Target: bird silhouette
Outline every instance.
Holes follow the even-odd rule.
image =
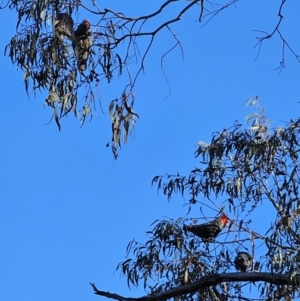
[[[236,257],[234,261],[235,266],[237,270],[239,270],[243,272],[245,272],[251,267],[253,260],[250,254],[246,252],[239,252]]]
[[[86,70],[87,68],[87,61],[89,56],[91,45],[92,47],[91,33],[89,32],[90,26],[90,22],[87,20],[83,20],[83,21],[74,32],[72,42],[73,47],[76,58],[77,58],[78,68],[81,72]]]
[[[222,230],[226,225],[230,219],[223,213],[222,212],[221,216],[209,222],[203,224],[197,225],[184,225],[183,228],[184,230],[188,231],[201,238],[205,241],[210,241],[214,239]]]

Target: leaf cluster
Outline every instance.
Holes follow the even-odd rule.
[[[140,117],[133,111],[134,98],[133,95],[127,95],[124,91],[120,99],[112,100],[109,106],[109,113],[111,118],[112,126],[112,141],[111,143],[112,147],[112,151],[116,160],[118,156],[118,147],[121,147],[121,133],[123,132],[124,136],[123,139],[123,143],[127,143],[129,135],[132,134],[136,120],[136,117]],[[110,146],[108,142],[107,147]]]
[[[132,255],[135,259],[128,258],[116,267],[126,276],[128,285],[138,286],[142,282],[145,289],[152,294],[160,292],[194,282],[206,275],[228,269],[232,264],[228,250],[222,248],[218,250],[210,249],[208,245],[203,246],[200,240],[187,233],[182,230],[184,219],[179,219],[175,220],[171,220],[154,221],[152,230],[147,232],[149,238],[145,244],[140,244],[134,240],[129,243],[127,247],[127,256]],[[213,294],[208,290],[197,293],[199,298],[210,298]],[[185,297],[188,301],[193,299],[194,294],[187,294]]]
[[[300,178],[300,167],[298,159],[300,148],[300,119],[292,120],[284,127],[270,128],[269,120],[261,114],[254,114],[247,119],[254,121],[249,129],[244,129],[237,121],[232,127],[213,134],[211,143],[200,142],[194,155],[199,161],[199,166],[193,169],[188,176],[177,175],[155,176],[152,183],[170,199],[177,193],[189,199],[189,211],[193,205],[200,206],[201,212],[213,209],[229,211],[228,215],[231,221],[229,227],[222,232],[213,243],[207,244],[191,234],[183,232],[183,224],[189,221],[181,219],[156,221],[152,230],[146,233],[151,237],[144,245],[133,241],[127,247],[127,259],[117,266],[127,278],[128,285],[138,285],[142,281],[145,289],[152,294],[193,283],[208,274],[229,272],[233,267],[233,260],[236,252],[243,250],[250,252],[255,259],[254,270],[280,274],[298,275],[299,258],[300,204],[299,192]],[[183,300],[226,300],[245,297],[244,285],[240,282],[227,282],[196,293],[185,292]],[[277,300],[294,296],[297,288],[275,283],[260,282],[257,288],[262,299]],[[265,230],[252,221],[254,215],[264,210],[269,213],[265,216],[271,224]],[[200,195],[203,199],[199,200]]]
[[[113,76],[113,72],[117,69],[118,75],[122,75],[123,62],[119,54],[114,51],[116,45],[114,36],[116,30],[112,21],[104,20],[102,25],[96,30],[90,33],[94,46],[90,49],[88,74],[83,74],[77,70],[77,62],[72,43],[72,37],[67,35],[60,39],[55,32],[55,18],[60,13],[65,13],[71,16],[76,14],[78,7],[78,2],[70,0],[62,2],[58,1],[12,1],[9,7],[17,11],[18,15],[17,32],[5,49],[5,54],[11,59],[12,63],[17,65],[20,69],[24,71],[24,83],[27,94],[29,94],[31,84],[33,92],[40,91],[46,91],[47,95],[44,103],[49,107],[53,109],[53,115],[60,130],[60,119],[71,112],[82,121],[82,125],[89,114],[92,118],[92,112],[95,107],[95,99],[94,90],[100,86],[100,81],[104,79],[110,82]],[[78,99],[79,95],[78,92],[85,86],[86,93],[82,100]],[[78,101],[81,105],[80,116],[78,116]]]
[[[193,9],[199,14],[198,21],[206,25],[216,16],[226,9],[235,6],[240,0],[230,0],[215,2],[200,0],[185,1],[177,0],[166,0],[155,10],[151,13],[135,17],[128,16],[121,12],[117,12],[107,8],[101,9],[94,0],[84,2],[72,0],[59,1],[55,0],[46,1],[40,0],[8,0],[8,8],[16,12],[18,17],[15,36],[11,39],[5,50],[5,54],[24,72],[24,84],[27,95],[31,92],[46,92],[45,103],[53,112],[53,116],[59,129],[61,128],[60,119],[72,112],[81,121],[83,125],[87,117],[91,119],[96,108],[95,100],[101,101],[96,91],[103,89],[103,81],[110,84],[113,79],[126,75],[126,83],[117,94],[133,95],[136,82],[140,73],[145,72],[146,66],[146,58],[158,34],[163,31],[167,32],[172,38],[175,43],[161,55],[161,67],[164,74],[163,62],[165,57],[178,46],[183,56],[183,51],[180,41],[171,27],[175,23],[180,21],[187,12]],[[55,19],[59,14],[64,13],[74,18],[83,11],[86,18],[92,16],[96,20],[92,26],[89,34],[93,43],[89,50],[88,70],[84,72],[77,71],[77,64],[70,36],[59,39],[55,31]],[[260,53],[262,43],[277,34],[282,43],[282,57],[279,69],[285,68],[285,49],[289,50],[299,62],[299,56],[292,48],[284,37],[281,28],[283,21],[283,9],[287,1],[281,0],[278,10],[278,22],[272,32],[258,31],[261,36],[257,37],[258,41],[257,45]],[[117,142],[112,142],[112,150],[116,159],[117,155],[118,134],[115,134]],[[128,68],[133,62],[137,62],[137,68]],[[121,127],[121,131],[126,130],[126,126]],[[123,136],[129,135],[124,131]],[[163,15],[166,10],[169,14]],[[126,106],[121,108],[126,111]]]

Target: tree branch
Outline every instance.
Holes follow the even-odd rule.
[[[159,301],[164,300],[182,295],[199,291],[209,287],[217,285],[223,282],[229,281],[258,282],[262,281],[277,285],[290,285],[295,287],[299,287],[300,279],[300,274],[295,275],[289,274],[258,273],[256,272],[245,273],[233,273],[211,274],[205,276],[191,284],[186,285],[170,289],[166,291],[151,295],[136,298],[132,297],[126,297],[113,293],[106,292],[98,290],[94,283],[90,283],[94,290],[94,293],[97,295],[116,300],[121,301]]]

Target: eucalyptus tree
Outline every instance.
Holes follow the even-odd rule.
[[[299,271],[300,221],[300,164],[299,160],[300,144],[300,119],[292,120],[283,127],[271,128],[271,123],[265,116],[262,109],[257,113],[248,116],[252,123],[248,129],[235,122],[230,128],[214,133],[209,143],[199,141],[195,154],[199,161],[196,167],[186,175],[179,174],[155,176],[152,184],[170,200],[177,194],[182,195],[189,205],[188,215],[184,218],[156,220],[147,232],[148,238],[146,242],[131,241],[126,248],[126,260],[120,262],[117,268],[125,277],[129,286],[142,286],[148,294],[137,298],[130,298],[101,290],[91,282],[95,294],[117,300],[131,301],[177,300],[293,300],[299,296],[300,275]],[[187,230],[194,229],[200,223],[220,214],[224,221],[222,228],[209,237],[203,235],[203,225],[200,232]],[[218,220],[214,220],[204,225],[217,227]],[[193,212],[197,212],[197,216],[191,216]],[[257,98],[250,101],[255,104]]]
[[[101,109],[101,101],[98,105],[100,84],[104,80],[110,83],[117,80],[121,75],[125,80],[125,84],[120,84],[114,98],[107,109],[111,118],[111,140],[108,144],[112,149],[115,159],[118,155],[118,149],[122,143],[126,143],[139,116],[134,110],[135,98],[134,89],[137,84],[137,79],[145,69],[147,56],[151,51],[157,37],[163,32],[168,33],[173,40],[165,54],[156,59],[162,60],[177,47],[183,51],[181,43],[173,27],[175,23],[180,23],[183,17],[190,11],[195,12],[199,23],[208,27],[214,17],[238,5],[243,0],[220,0],[215,2],[206,0],[166,0],[159,4],[155,10],[144,15],[133,17],[122,12],[103,7],[103,3],[92,0],[81,1],[73,0],[46,0],[8,0],[7,4],[3,2],[1,8],[15,11],[17,15],[16,34],[12,37],[5,50],[5,54],[10,57],[11,61],[23,71],[26,92],[35,95],[40,92],[46,93],[45,103],[52,110],[54,119],[60,130],[61,124],[60,119],[72,113],[81,120],[82,124],[88,119],[93,117],[93,112],[97,107]],[[284,21],[284,8],[287,4],[287,0],[281,0],[278,6],[277,20],[269,34],[262,28],[257,37],[258,54],[263,42],[274,37],[279,38],[282,43],[282,55],[279,68],[283,68],[285,64],[285,52],[290,50],[299,62],[299,57],[293,48],[289,44],[281,30],[281,26]],[[77,17],[93,20],[90,25],[89,30],[79,36],[78,25],[74,21]],[[78,68],[78,44],[85,55],[84,68]],[[135,60],[138,64],[138,68],[131,71],[129,65]],[[145,47],[139,48],[143,41]]]
[[[139,298],[130,298],[99,290],[95,284],[90,283],[97,295],[124,301],[143,300],[166,300],[172,298],[183,300],[251,300],[258,298],[268,300],[290,300],[297,295],[300,278],[298,274],[299,248],[300,205],[298,188],[299,184],[299,163],[298,159],[300,119],[290,121],[283,127],[273,128],[261,110],[257,115],[252,115],[253,123],[249,129],[245,129],[238,123],[213,135],[209,143],[199,142],[195,155],[199,160],[198,166],[185,175],[180,174],[155,176],[152,183],[170,200],[176,194],[182,195],[188,202],[191,215],[195,207],[200,208],[201,217],[179,217],[173,220],[156,220],[148,232],[148,242],[131,241],[127,248],[127,258],[116,267],[126,276],[128,286],[143,286],[147,294]],[[135,98],[134,91],[138,78],[145,68],[146,60],[158,35],[164,31],[170,34],[174,42],[160,60],[177,47],[182,50],[182,46],[173,28],[174,23],[180,23],[187,11],[196,10],[199,23],[209,27],[211,19],[238,4],[241,0],[221,0],[214,2],[207,0],[165,0],[154,11],[142,16],[132,17],[124,13],[103,7],[94,0],[84,2],[72,0],[10,0],[0,8],[14,10],[17,14],[16,34],[12,37],[5,50],[6,55],[23,71],[26,93],[46,92],[45,102],[53,112],[53,118],[60,129],[60,119],[72,113],[84,123],[87,118],[91,118],[96,107],[97,91],[101,81],[105,80],[109,83],[121,76],[126,77],[126,84],[120,87],[108,108],[111,119],[112,139],[110,143],[115,159],[118,154],[118,147],[126,142],[138,118],[138,112],[134,111]],[[282,42],[282,48],[279,69],[285,68],[285,51],[290,51],[299,62],[299,56],[286,39],[281,29],[284,19],[284,9],[288,1],[282,0],[278,2],[277,20],[269,33],[261,29],[257,39],[258,55],[264,41],[277,37]],[[217,234],[204,239],[187,230],[205,221],[209,222],[225,214],[229,220]],[[132,73],[128,67],[133,58],[138,62],[138,69]],[[142,52],[136,51],[143,39],[148,39]],[[264,225],[254,219],[264,214]],[[78,15],[86,19],[76,24],[75,19]],[[162,13],[169,8],[171,12],[162,18]],[[240,254],[247,254],[246,259]]]

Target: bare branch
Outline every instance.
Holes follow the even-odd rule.
[[[282,0],[280,6],[279,5],[278,15],[279,19],[276,25],[273,30],[270,34],[264,31],[259,30],[255,30],[253,31],[264,33],[265,35],[261,37],[255,37],[258,41],[254,47],[258,47],[258,52],[254,60],[255,61],[256,61],[260,53],[262,44],[265,40],[272,38],[275,34],[277,32],[282,42],[282,59],[281,59],[279,67],[274,70],[277,70],[282,71],[283,68],[285,68],[285,46],[289,49],[292,54],[294,55],[298,62],[300,62],[300,55],[296,54],[295,52],[287,42],[284,38],[280,30],[280,26],[282,22],[284,17],[282,12],[284,4],[288,1],[286,0]]]
[[[199,280],[191,284],[190,284],[175,288],[173,288],[163,292],[151,295],[140,297],[135,298],[131,297],[126,297],[113,293],[98,290],[94,283],[90,283],[94,290],[94,293],[97,295],[116,300],[123,301],[159,301],[168,299],[176,297],[190,293],[194,293],[200,290],[214,286],[223,282],[231,281],[256,282],[261,282],[261,281],[277,285],[290,285],[294,287],[299,287],[300,279],[300,275],[264,273],[250,272],[252,273],[233,273],[211,274],[203,277]]]

